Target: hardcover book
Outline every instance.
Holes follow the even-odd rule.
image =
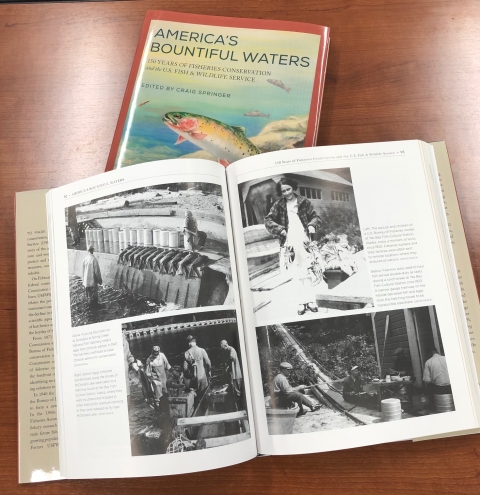
[[[184,157],[216,160],[225,165],[242,158],[269,151],[315,145],[325,76],[329,41],[329,28],[321,26],[296,22],[230,18],[157,11],[149,11],[145,19],[126,90],[106,169],[121,168],[143,162]]]

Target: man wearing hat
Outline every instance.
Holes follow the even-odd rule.
[[[163,395],[168,393],[167,386],[167,378],[166,371],[170,370],[171,367],[165,355],[160,352],[160,346],[153,346],[151,355],[147,359],[145,373],[150,380],[153,386],[155,404],[158,406]]]
[[[293,402],[297,403],[300,409],[297,416],[305,415],[307,411],[304,410],[303,405],[305,405],[310,408],[312,412],[320,408],[320,405],[314,403],[301,392],[305,392],[305,385],[300,385],[296,387],[293,387],[289,384],[288,377],[291,373],[293,366],[287,362],[282,362],[280,365],[280,373],[273,379],[273,390],[272,397],[275,407],[282,408],[286,408]]]
[[[343,396],[344,400],[352,403],[363,404],[368,400],[370,400],[370,396],[363,391],[363,381],[360,376],[360,371],[358,366],[354,365],[350,370],[350,374],[344,379],[343,384]]]
[[[188,335],[187,340],[189,348],[184,355],[184,364],[183,369],[187,387],[197,390],[197,397],[200,398],[208,386],[208,377],[210,376],[211,364],[209,357],[205,350],[197,346],[195,337]]]
[[[102,285],[102,278],[99,263],[95,256],[93,255],[94,249],[93,245],[88,246],[88,253],[83,262],[82,282],[85,288],[86,295],[90,308],[95,308],[99,306],[98,299],[98,285]]]

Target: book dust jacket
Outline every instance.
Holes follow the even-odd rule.
[[[211,159],[226,165],[239,159],[264,152],[314,145],[325,70],[328,41],[328,28],[295,22],[250,20],[157,12],[150,12],[146,19],[132,69],[109,159],[107,170],[155,160],[189,157]]]

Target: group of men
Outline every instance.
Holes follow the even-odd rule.
[[[288,408],[295,402],[299,408],[298,416],[306,414],[305,406],[314,411],[321,407],[304,394],[308,386],[303,385],[291,386],[288,379],[293,370],[293,366],[287,362],[281,362],[279,372],[273,380],[271,394],[272,408]],[[439,354],[436,348],[431,348],[430,357],[425,363],[423,377],[423,381],[430,396],[430,404],[433,405],[433,394],[452,394],[445,356]],[[354,365],[350,370],[349,374],[343,381],[343,397],[345,401],[367,407],[374,407],[377,397],[364,391],[364,382],[360,374],[360,366]],[[394,368],[388,369],[389,373],[396,374],[400,376],[410,376],[412,382],[414,381],[412,364],[402,348],[397,348],[395,352]]]
[[[171,373],[184,383],[186,389],[195,390],[197,401],[202,397],[208,387],[211,376],[211,362],[206,350],[198,346],[194,336],[190,335],[186,338],[189,348],[184,354],[183,371],[179,372],[173,369],[164,353],[160,349],[160,345],[153,346],[150,356],[147,358],[144,371],[151,385],[155,405],[159,406],[161,397],[168,394],[167,383],[167,372]],[[237,352],[234,347],[230,346],[225,339],[219,343],[222,350],[222,357],[228,382],[237,398],[242,395],[243,376]],[[124,338],[124,351],[127,367],[134,367],[138,365],[138,361],[131,355],[126,338]]]

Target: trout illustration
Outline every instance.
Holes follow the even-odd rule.
[[[271,79],[267,79],[267,82],[280,88],[285,90],[287,93],[290,92],[291,88],[287,87],[281,80]]]
[[[246,136],[244,127],[230,126],[220,121],[205,116],[183,112],[167,112],[163,118],[163,122],[172,130],[176,132],[179,136],[175,144],[179,144],[187,140],[208,152],[217,158],[220,163],[225,166],[235,161],[245,157],[262,153]]]
[[[253,110],[255,111],[252,111],[244,113],[244,116],[258,117],[262,117],[269,118],[270,116],[270,114],[266,114],[261,112],[257,110]]]

